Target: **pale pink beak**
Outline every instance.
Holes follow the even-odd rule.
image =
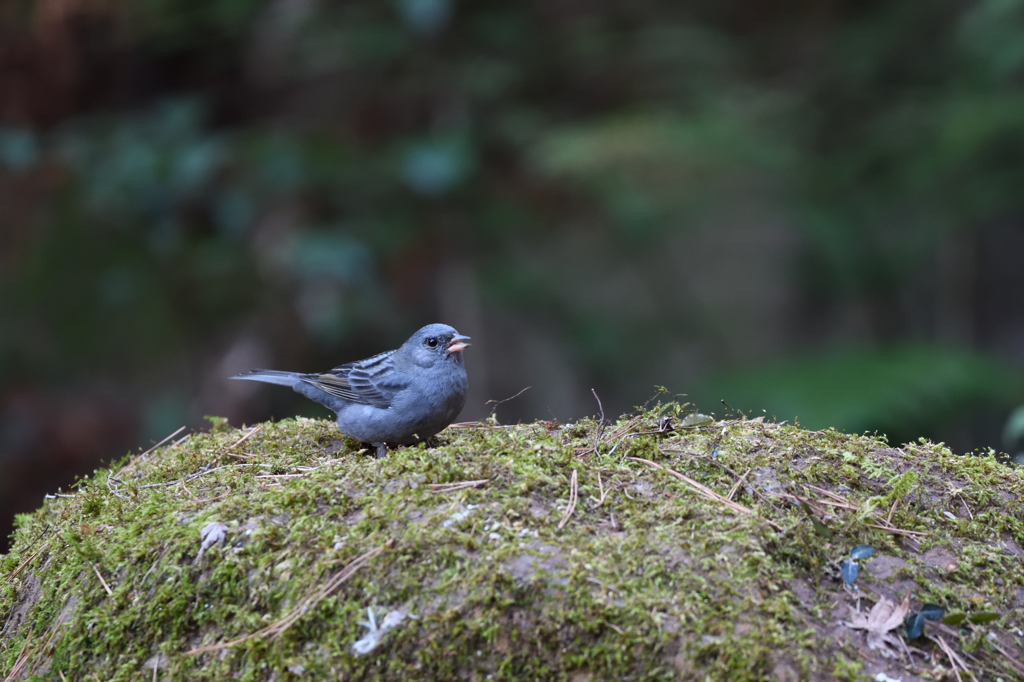
[[[471,345],[471,344],[465,342],[470,340],[470,337],[457,334],[453,336],[452,340],[446,350],[450,353],[460,352]]]

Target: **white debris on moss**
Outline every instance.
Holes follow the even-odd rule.
[[[352,648],[355,655],[364,655],[376,648],[385,634],[400,625],[408,615],[399,610],[393,610],[387,613],[379,626],[376,621],[373,608],[369,606],[367,610],[369,621],[361,621],[357,622],[368,629],[365,636],[354,643]]]
[[[464,511],[457,512],[450,518],[444,521],[442,525],[446,528],[450,528],[455,524],[460,522],[467,518],[473,509],[475,509],[479,505],[469,504]]]
[[[217,544],[221,544],[225,541],[227,536],[228,526],[220,521],[213,521],[205,526],[201,531],[201,544],[199,552],[195,560],[197,564],[209,548]]]

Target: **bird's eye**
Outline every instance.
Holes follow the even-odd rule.
[[[436,347],[438,344],[438,339],[434,337],[431,337],[426,340],[427,345],[432,348]]]

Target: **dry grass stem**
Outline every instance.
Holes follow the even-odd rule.
[[[100,573],[96,565],[93,563],[92,567],[96,575],[100,581],[108,596],[112,596],[112,591],[111,589]]]
[[[245,435],[233,444],[226,449],[233,450],[244,442],[256,433],[262,429],[263,425],[259,424],[252,429]]]
[[[958,682],[962,682],[962,678],[958,669],[958,667],[969,674],[971,674],[964,662],[949,646],[941,636],[936,635],[936,639],[945,654],[949,660],[954,673]]]
[[[50,651],[54,640],[60,628],[67,624],[64,622],[59,622],[52,627],[39,651],[42,655],[41,657],[37,657],[30,670],[27,676],[32,677],[35,673],[36,669],[47,656],[46,652]]]
[[[866,524],[864,525],[891,533],[909,537],[918,536],[926,536],[930,534],[923,531],[914,531],[893,527],[891,524],[891,518],[897,507],[898,499],[890,509],[887,516],[883,518],[881,512],[874,513],[885,525],[875,524]],[[816,500],[817,503],[856,511],[860,507],[853,505],[846,499],[828,490],[809,484],[805,484],[807,488],[823,494],[835,501],[823,500]]]
[[[9,576],[5,582],[5,586],[13,582],[13,581],[49,544],[49,540],[46,540],[40,548],[20,564],[16,570]]]
[[[15,663],[5,678],[3,682],[12,682],[21,676],[27,663],[32,650],[30,646],[34,632],[31,629],[17,658]]]
[[[597,504],[598,507],[602,506],[606,499],[609,492],[610,492],[610,487],[607,491],[603,486],[603,484],[600,471],[598,473],[598,478],[600,497]]]
[[[926,536],[930,534],[922,531],[914,531],[875,524],[864,524],[869,527],[874,528],[898,535],[902,535],[910,537],[917,536]]]
[[[573,513],[576,507],[578,496],[578,477],[577,470],[573,468],[570,484],[570,490],[569,501],[565,513],[557,527],[560,531],[565,526]]]
[[[1018,661],[1004,648],[997,641],[990,640],[991,645],[1004,656],[1007,664],[1010,666],[1017,675],[1024,677],[1024,664]]]
[[[680,473],[649,460],[641,458],[629,457],[628,459],[646,464],[654,468],[665,471],[671,475],[683,481],[699,492],[703,496],[711,500],[719,502],[736,511],[744,514],[753,515],[752,510],[717,493],[696,481]],[[768,524],[780,531],[784,530],[780,525],[761,517]]]
[[[664,454],[671,454],[669,453],[681,454],[705,460],[724,470],[736,479],[739,480],[742,476],[722,462],[717,459],[710,456],[692,453],[679,449],[664,449],[659,450]],[[776,511],[780,511],[770,499],[758,490],[756,486],[752,485],[748,488],[753,494],[767,505]]]
[[[602,434],[602,438],[593,446],[590,447],[575,449],[575,457],[581,457],[595,452],[598,445],[625,437],[634,427],[642,421],[642,416],[637,416],[632,418],[625,424],[615,431],[609,434]]]
[[[892,517],[899,504],[899,497],[893,503],[890,509],[886,518],[886,524],[891,525]]]
[[[747,468],[749,469],[741,476],[737,480],[726,497],[731,500],[741,485],[745,482],[746,478],[752,470],[751,468]]]
[[[968,515],[973,522],[974,516],[962,495],[959,495],[962,504]]]
[[[428,486],[433,492],[440,493],[447,493],[459,490],[481,486],[489,482],[491,479],[480,479],[476,480],[439,484],[428,484]]]

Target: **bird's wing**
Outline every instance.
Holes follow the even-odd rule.
[[[389,408],[395,394],[408,386],[408,378],[396,370],[391,361],[391,356],[395,351],[388,351],[364,360],[346,364],[319,375],[303,375],[302,380],[330,394],[354,403],[369,405],[385,409]]]

